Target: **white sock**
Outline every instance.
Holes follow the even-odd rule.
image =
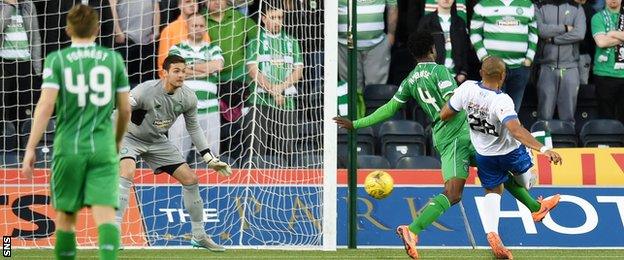
[[[500,207],[501,195],[494,193],[489,193],[485,195],[484,204],[485,209],[483,223],[484,230],[486,234],[492,232],[498,233],[499,216],[500,212]]]
[[[527,190],[531,189],[534,185],[536,181],[536,175],[534,175],[532,170],[531,170],[519,175],[513,175],[515,182],[521,186],[525,187]]]
[[[123,177],[120,177],[119,182],[119,206],[116,212],[116,218],[115,220],[117,224],[121,231],[121,226],[123,219],[124,214],[126,209],[127,209],[129,202],[129,196],[130,190],[132,186],[132,181],[127,179]]]

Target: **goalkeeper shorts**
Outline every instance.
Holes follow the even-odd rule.
[[[158,170],[173,165],[179,165],[187,162],[182,156],[180,151],[170,141],[164,142],[149,143],[128,135],[127,135],[123,138],[120,153],[120,159],[130,158],[137,161],[139,156],[146,161],[150,168],[156,173],[162,173]]]

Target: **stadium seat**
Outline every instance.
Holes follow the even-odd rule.
[[[3,151],[12,151],[16,149],[17,147],[17,132],[15,126],[10,122],[3,121],[5,122],[0,122],[0,145]]]
[[[312,150],[316,150],[322,147],[322,125],[317,123],[309,123],[305,124],[297,125],[298,129],[298,134],[299,138],[296,141],[298,147],[303,147],[305,151]]]
[[[375,150],[375,139],[372,127],[368,127],[366,128],[358,129],[357,140],[357,146],[358,154],[374,154]],[[342,128],[338,128],[338,154],[340,155],[344,154],[344,155],[348,154],[348,131]]]
[[[575,113],[575,126],[577,134],[581,131],[582,127],[588,122],[592,120],[599,119],[598,117],[598,113],[597,104],[591,105],[587,104],[589,105],[581,105],[577,106]]]
[[[624,126],[621,122],[617,120],[612,120],[602,119],[600,120],[593,120],[589,121],[585,124],[581,130],[580,135],[581,142],[584,147],[595,147],[603,145],[607,145],[611,147],[624,147]]]
[[[20,159],[17,151],[2,151],[0,154],[0,168],[19,168]]]
[[[391,162],[396,162],[401,157],[415,155],[424,155],[426,150],[426,140],[423,128],[420,124],[414,121],[404,120],[398,121],[388,121],[382,124],[379,131],[379,138],[381,142],[382,154]]]
[[[318,169],[323,168],[323,156],[317,155],[305,155],[300,157],[297,163],[297,168]]]
[[[415,104],[412,108],[412,118],[423,126],[427,127],[428,126],[431,124],[431,121],[427,115],[418,104]]]
[[[372,155],[361,155],[363,156],[358,156],[357,163],[358,168],[365,169],[390,169],[390,164],[386,158],[380,156]]]
[[[391,99],[392,99],[398,88],[397,86],[389,84],[372,84],[364,87],[363,94],[365,102],[366,110],[365,114],[369,115],[374,112],[377,108],[381,107]],[[397,120],[401,120],[405,119],[405,112],[402,108],[399,112],[394,115],[391,119]]]
[[[55,119],[50,119],[47,126],[43,136],[38,146],[42,146],[44,144],[52,145],[54,139],[55,125]],[[22,125],[20,131],[20,147],[25,149],[28,140],[32,124],[32,120],[28,118]]]
[[[53,153],[53,145],[55,126],[55,122],[52,118],[48,124],[46,129],[40,141],[37,145],[35,150],[36,160],[34,166],[36,168],[51,168],[52,159]],[[30,133],[32,122],[29,118],[22,125],[20,130],[19,139],[19,146],[24,149],[27,143]]]
[[[537,107],[529,104],[528,104],[521,106],[518,116],[519,120],[524,127],[528,129],[529,128],[538,120],[537,117]]]
[[[580,85],[578,92],[577,99],[577,104],[575,114],[575,122],[576,132],[579,133],[585,123],[591,120],[598,119],[598,114],[597,107],[598,105],[595,94],[595,85],[591,84],[586,85]]]
[[[227,163],[232,168],[240,168],[240,163],[242,159],[243,158],[235,158],[225,155],[220,155],[219,158],[222,161]]]
[[[565,148],[576,147],[578,146],[578,142],[574,126],[571,122],[559,120],[541,120],[534,123],[530,128],[531,132],[543,131],[547,131],[551,133],[552,140],[553,142],[553,146],[557,148]]]
[[[406,156],[399,159],[396,163],[394,168],[399,169],[441,169],[441,164],[439,160],[433,157],[427,156]]]
[[[272,156],[252,156],[251,161],[247,161],[243,162],[243,168],[247,168],[266,169],[285,168],[285,162],[283,162],[280,158]]]
[[[40,143],[40,145],[36,147],[35,152],[36,155],[35,168],[51,168],[52,166],[53,151],[52,142],[45,144]]]
[[[371,84],[373,85],[368,85],[364,87],[363,94],[364,99],[366,103],[367,107],[380,107],[389,101],[395,94],[398,89],[398,87],[394,85],[388,84]]]

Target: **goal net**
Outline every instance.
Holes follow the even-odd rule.
[[[186,85],[195,90],[198,97],[199,117],[212,150],[233,167],[233,175],[225,178],[210,170],[187,139],[185,129],[181,135],[170,131],[170,138],[179,148],[199,178],[200,193],[204,201],[205,231],[218,243],[228,247],[330,249],[336,248],[336,128],[330,118],[336,114],[337,65],[337,3],[320,0],[254,0],[159,1],[119,0],[113,9],[104,1],[81,1],[93,4],[101,19],[98,44],[113,48],[124,56],[132,86],[162,76],[160,61],[177,47],[177,54],[186,58],[189,66],[223,58],[223,67],[205,77],[187,77]],[[38,14],[25,14],[18,5],[11,19],[37,22],[39,26],[24,26],[28,41],[36,33],[42,39],[28,49],[32,62],[9,63],[7,56],[2,56],[2,71],[16,69],[13,74],[3,73],[3,116],[0,120],[1,139],[0,171],[4,177],[0,186],[1,230],[3,234],[13,236],[13,245],[27,247],[49,247],[54,245],[55,214],[51,204],[48,180],[53,156],[54,122],[50,123],[37,149],[36,173],[34,180],[24,180],[18,174],[31,123],[32,110],[37,100],[41,74],[36,65],[48,54],[71,44],[64,31],[66,15],[73,1],[32,1]],[[122,225],[122,244],[126,247],[151,247],[190,246],[191,219],[183,205],[182,186],[168,174],[154,175],[144,160],[139,160],[129,203]],[[196,5],[207,32],[202,41],[209,46],[220,46],[221,55],[205,54],[198,43],[191,41],[193,30],[187,27],[192,24],[185,17],[191,5]],[[79,247],[97,246],[97,230],[88,210],[83,210],[78,217],[76,232]],[[10,47],[4,41],[0,54],[5,55]],[[7,29],[0,34],[7,39]],[[7,98],[16,99],[9,104]]]

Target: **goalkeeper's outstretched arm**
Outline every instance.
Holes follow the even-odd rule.
[[[348,130],[357,129],[368,127],[387,120],[393,116],[402,108],[403,104],[397,101],[393,98],[388,102],[374,111],[373,113],[363,118],[356,120],[352,122],[344,117],[335,117],[334,120],[339,126],[348,129]]]

